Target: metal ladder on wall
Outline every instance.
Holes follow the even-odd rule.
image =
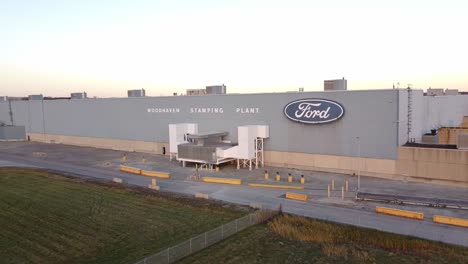
[[[407,118],[407,142],[415,142],[415,139],[410,137],[411,136],[412,128],[412,113],[413,109],[412,108],[413,100],[413,96],[411,86],[409,83],[407,90],[408,101]]]

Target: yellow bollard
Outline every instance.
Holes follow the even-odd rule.
[[[268,180],[269,179],[269,175],[267,171],[265,170],[264,176],[265,180]]]
[[[305,182],[304,175],[301,175],[300,184],[304,184]]]
[[[220,169],[219,166],[216,166],[216,170],[215,168],[216,172],[219,172]]]
[[[332,191],[334,191],[335,190],[334,185],[334,180],[332,180]]]
[[[142,158],[142,163],[145,163],[146,161],[146,159],[144,158]]]
[[[330,198],[330,185],[328,185],[328,189],[327,194],[328,198]]]
[[[348,192],[348,181],[347,179],[345,183],[346,187],[346,192]]]
[[[156,179],[152,179],[152,186],[156,186]]]
[[[276,181],[280,181],[280,176],[278,171],[276,174]]]
[[[127,158],[125,153],[122,158],[123,161],[126,161]]]
[[[288,175],[288,182],[291,183],[292,183],[292,177],[290,173]]]
[[[341,194],[342,198],[341,196],[342,200],[344,200],[344,187],[342,186]]]

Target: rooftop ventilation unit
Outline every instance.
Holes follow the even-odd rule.
[[[206,94],[226,94],[226,87],[223,83],[222,85],[206,86]]]
[[[344,77],[341,79],[329,80],[325,80],[324,83],[324,91],[340,91],[347,90],[347,81]]]
[[[128,97],[145,97],[146,95],[145,90],[143,89],[138,89],[134,90],[129,90],[127,91]]]
[[[436,89],[430,88],[426,90],[428,91],[427,92],[426,95],[429,96],[443,96],[444,94],[444,90],[439,88]]]
[[[186,95],[191,96],[201,95],[205,95],[206,93],[206,89],[187,89],[186,91]]]
[[[459,90],[457,89],[446,89],[445,91],[445,95],[457,95],[459,94]]]
[[[75,93],[71,93],[71,99],[83,99],[87,98],[87,93],[85,92],[77,92]]]
[[[28,96],[29,100],[42,100],[44,99],[42,94],[38,94],[40,95],[30,95]]]

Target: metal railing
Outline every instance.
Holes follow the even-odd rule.
[[[253,225],[263,222],[278,214],[279,210],[261,210],[232,221],[221,226],[191,238],[176,245],[168,248],[153,255],[149,256],[138,262],[135,264],[166,264],[173,263],[181,259],[206,248]]]

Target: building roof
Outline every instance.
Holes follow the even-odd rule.
[[[227,136],[228,134],[228,132],[202,132],[204,133],[193,134],[189,134],[188,133],[187,138],[192,139],[203,139],[213,137],[220,137]]]

